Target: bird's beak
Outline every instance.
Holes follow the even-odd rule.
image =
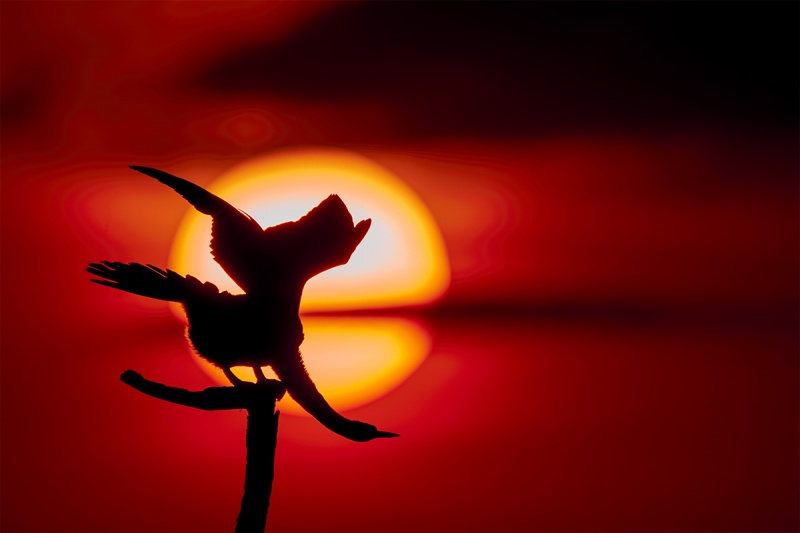
[[[158,169],[154,169],[154,168],[135,165],[130,165],[129,168],[136,171],[147,175],[151,175],[157,172],[159,172]]]
[[[399,434],[388,432],[381,431],[377,431],[375,439],[376,438],[391,438],[400,436]]]

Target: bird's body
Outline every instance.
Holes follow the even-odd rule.
[[[326,427],[350,439],[360,441],[396,435],[376,430],[374,426],[344,418],[331,407],[317,390],[305,369],[299,350],[304,335],[298,312],[303,288],[308,279],[325,270],[346,263],[368,230],[371,221],[365,220],[354,226],[349,212],[338,196],[332,195],[301,219],[263,230],[252,218],[197,185],[159,170],[142,167],[130,167],[159,180],[174,189],[199,210],[213,217],[211,249],[215,259],[246,293],[241,295],[220,292],[215,285],[149,265],[105,261],[91,264],[87,270],[102,279],[91,280],[97,283],[143,296],[182,303],[189,323],[188,337],[198,354],[223,370],[235,386],[239,380],[229,371],[232,366],[251,366],[259,379],[264,379],[261,366],[271,366],[296,401]]]
[[[187,336],[197,353],[218,367],[249,366],[253,367],[274,366],[284,354],[296,354],[304,338],[302,325],[296,307],[288,309],[270,300],[252,298],[245,295],[232,295],[226,292],[219,293],[215,287],[203,284],[203,291],[197,291],[181,301],[188,319]]]

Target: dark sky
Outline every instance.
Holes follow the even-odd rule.
[[[768,124],[778,127],[796,127],[798,84],[797,2],[693,2],[518,2],[420,3],[377,2],[346,4],[327,16],[314,20],[280,43],[254,44],[225,55],[197,75],[195,82],[200,88],[228,93],[270,95],[326,102],[375,101],[412,116],[406,125],[408,135],[431,136],[454,134],[483,137],[526,136],[578,129],[662,128],[666,125],[714,121]]]

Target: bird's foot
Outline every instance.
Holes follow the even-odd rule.
[[[245,382],[234,375],[230,368],[222,368],[223,372],[227,379],[231,382],[233,386],[240,386]]]
[[[267,377],[265,375],[261,367],[259,366],[252,366],[256,378],[256,382],[259,383],[265,383],[269,381]]]

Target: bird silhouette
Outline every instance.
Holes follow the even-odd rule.
[[[312,277],[333,267],[346,264],[370,227],[371,219],[363,220],[354,226],[351,214],[338,195],[331,195],[299,220],[263,229],[252,217],[194,183],[154,168],[131,166],[130,168],[154,178],[175,190],[200,212],[212,216],[211,253],[218,264],[246,293],[239,295],[222,292],[213,284],[150,265],[105,261],[90,264],[86,271],[102,279],[90,279],[96,283],[142,296],[183,304],[188,320],[188,339],[198,354],[221,369],[235,387],[242,382],[229,370],[234,366],[251,366],[259,383],[267,380],[260,367],[271,366],[293,399],[327,428],[351,440],[362,441],[398,435],[378,430],[370,424],[345,418],[332,408],[317,389],[306,370],[299,349],[304,337],[299,308],[304,285]]]

